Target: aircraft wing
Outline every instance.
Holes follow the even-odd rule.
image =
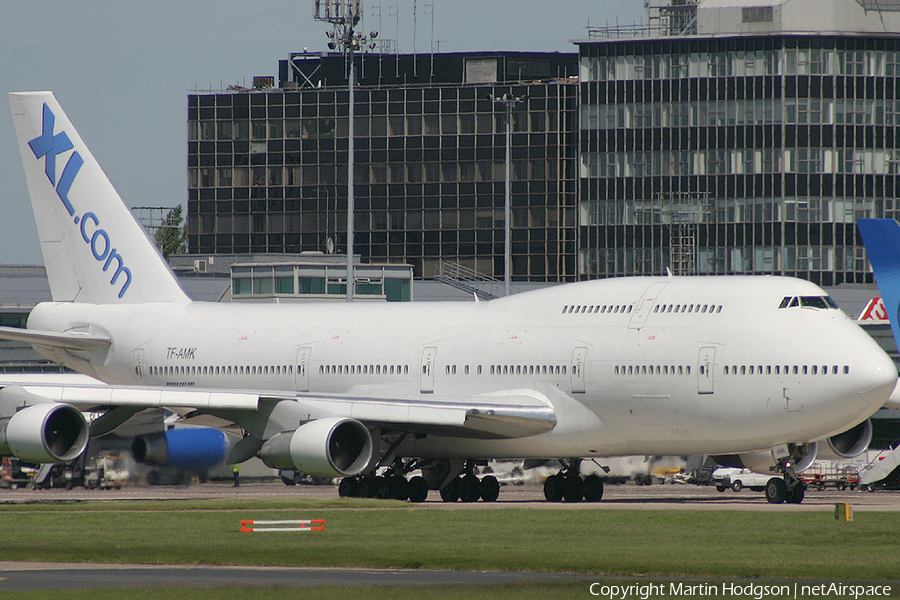
[[[330,416],[348,417],[370,425],[378,425],[408,432],[492,439],[527,437],[551,431],[556,423],[554,408],[545,396],[532,390],[513,390],[464,398],[433,396],[427,398],[360,394],[315,394],[194,388],[184,389],[147,386],[122,386],[98,384],[45,384],[24,382],[8,384],[0,390],[0,401],[11,401],[16,404],[58,402],[89,410],[106,407],[115,408],[124,416],[150,407],[166,407],[174,410],[185,409],[213,415],[226,415],[244,411],[256,411],[283,401],[295,402],[293,413],[308,415],[309,420]]]
[[[0,339],[23,342],[44,346],[67,349],[67,350],[91,352],[104,350],[110,346],[111,342],[109,337],[101,335],[96,335],[86,332],[73,331],[67,332],[43,331],[9,327],[0,327]]]

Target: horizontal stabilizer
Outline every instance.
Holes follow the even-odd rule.
[[[93,352],[106,350],[111,344],[109,337],[93,335],[82,332],[65,332],[41,331],[8,327],[0,327],[0,339],[30,343],[37,345],[61,348],[72,351]]]

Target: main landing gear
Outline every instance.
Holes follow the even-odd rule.
[[[776,465],[775,470],[782,472],[782,477],[773,477],[768,480],[765,489],[765,495],[768,502],[775,504],[787,503],[792,504],[800,504],[803,500],[805,495],[806,485],[796,474],[789,459],[783,459]]]
[[[546,500],[550,502],[566,502],[573,503],[582,501],[591,502],[597,502],[601,500],[603,493],[603,482],[599,475],[593,474],[583,478],[579,475],[580,459],[571,459],[567,462],[561,461],[563,466],[560,472],[547,478],[544,483],[544,492]]]
[[[496,477],[492,475],[487,475],[480,479],[471,470],[451,480],[439,490],[443,501],[448,502],[461,501],[465,503],[476,502],[480,499],[486,502],[494,502],[499,498],[500,484]]]
[[[416,461],[396,461],[381,475],[371,474],[341,479],[338,490],[341,497],[357,497],[405,500],[417,503],[425,501],[430,489],[439,488],[441,499],[446,502],[494,502],[498,499],[500,491],[500,483],[494,475],[486,475],[480,478],[475,473],[475,464],[471,461],[457,465],[454,470],[446,460],[438,466],[432,465],[422,465]],[[431,485],[424,476],[418,475],[407,479],[406,475],[419,467],[431,480]]]
[[[370,474],[343,478],[340,482],[338,489],[339,497],[354,497],[388,499],[416,502],[423,502],[426,498],[430,487],[423,476],[417,476],[407,479],[405,475],[417,467],[415,461],[404,463],[398,460],[381,475]]]
[[[415,502],[421,502],[426,499],[428,492],[428,485],[423,477],[417,476],[408,480],[401,475],[388,475],[384,476],[368,475],[343,478],[340,483],[338,489],[340,497],[353,497],[404,500]]]

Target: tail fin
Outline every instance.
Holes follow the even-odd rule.
[[[100,304],[187,301],[187,297],[174,275],[128,207],[124,203],[76,131],[51,92],[9,93],[10,105],[53,299],[57,301],[71,301]]]
[[[869,260],[872,266],[878,288],[883,298],[884,304],[894,337],[900,344],[900,226],[894,219],[857,219],[857,225],[863,240]]]

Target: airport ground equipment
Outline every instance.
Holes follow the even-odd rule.
[[[821,491],[828,487],[833,487],[841,491],[848,489],[855,490],[860,481],[859,466],[843,465],[829,461],[816,461],[806,470],[800,474],[800,479],[810,487]]]
[[[861,489],[866,489],[873,492],[877,489],[897,489],[900,485],[900,446],[890,452],[885,456],[863,467],[859,473],[859,485]]]

